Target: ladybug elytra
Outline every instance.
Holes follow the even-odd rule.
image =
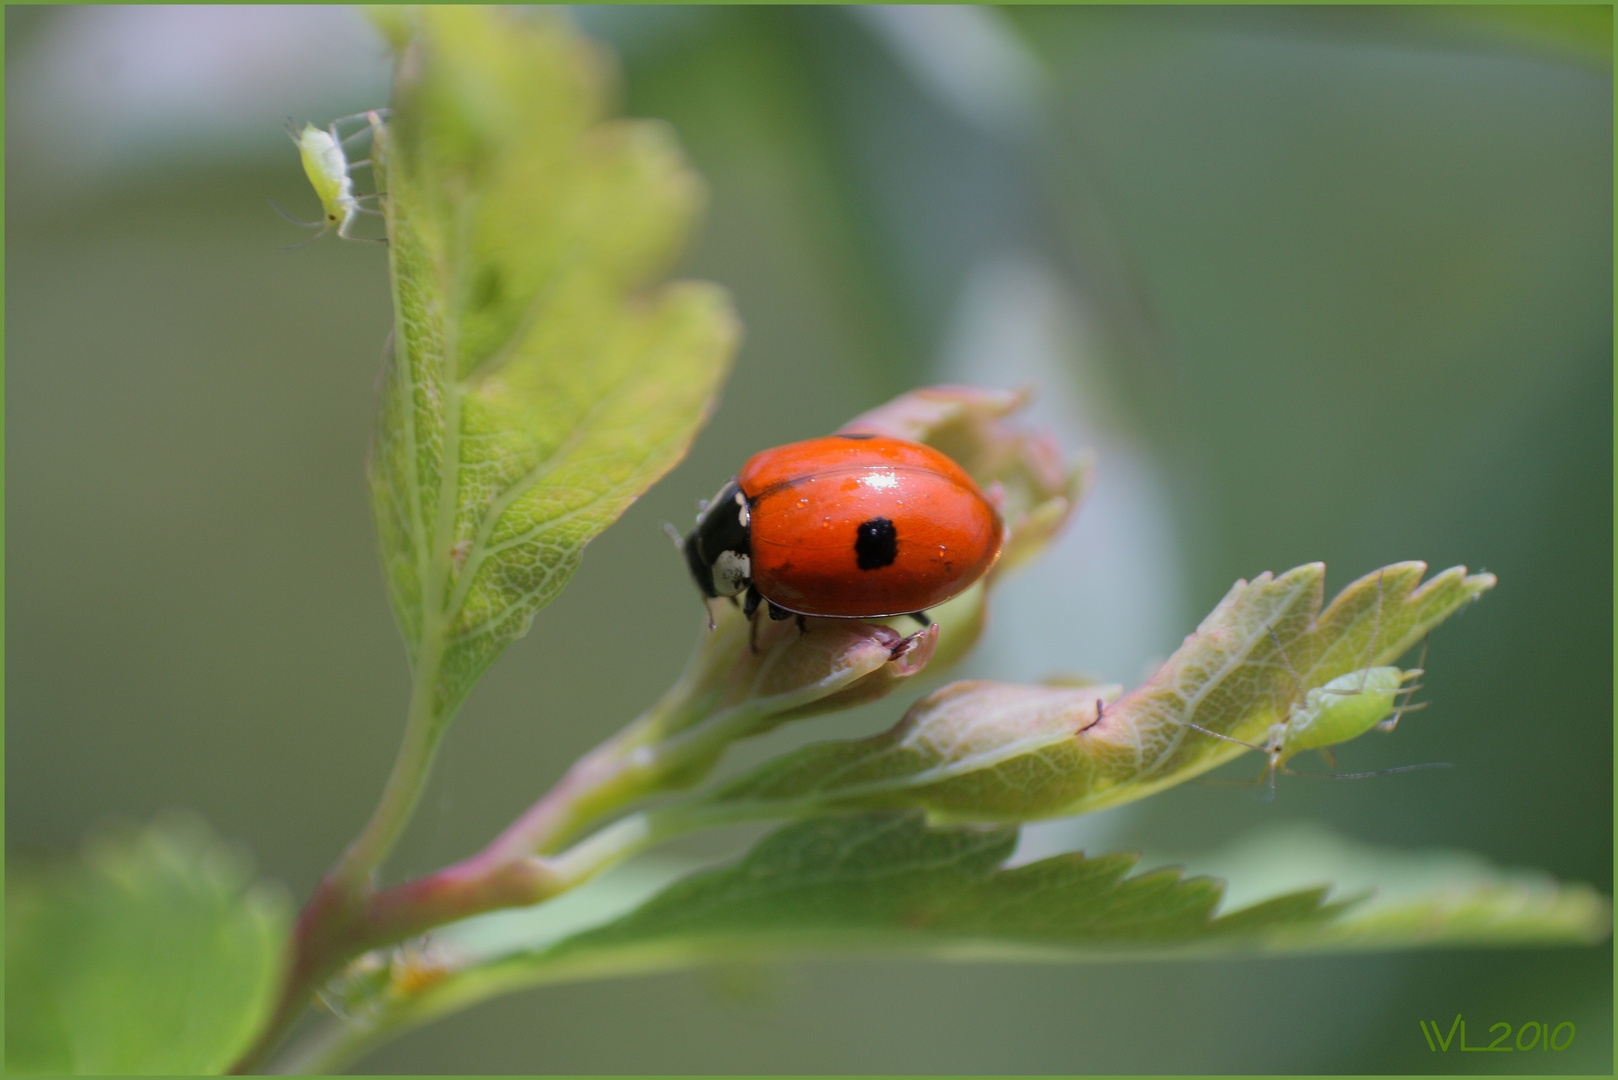
[[[949,457],[924,445],[884,435],[850,432],[781,446],[756,454],[702,511],[682,546],[692,575],[705,598],[744,598],[743,607],[749,619],[762,603],[776,621],[797,616],[869,618],[909,615],[926,625],[925,610],[964,592],[987,572],[1000,554],[1004,532],[1000,516],[971,477]]]

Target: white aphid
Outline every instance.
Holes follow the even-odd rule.
[[[298,149],[304,170],[322,204],[323,221],[304,222],[288,217],[297,224],[320,228],[321,232],[308,242],[334,229],[339,237],[346,239],[369,239],[351,235],[349,230],[358,214],[370,211],[360,205],[361,199],[371,196],[355,196],[351,170],[370,163],[368,161],[348,162],[343,147],[344,143],[376,128],[382,122],[377,111],[337,119],[323,129],[311,123],[296,131],[289,122],[288,132]],[[364,115],[369,125],[343,139],[338,136],[338,123]]]

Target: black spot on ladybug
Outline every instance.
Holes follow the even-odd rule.
[[[874,433],[839,433],[837,437],[853,440],[867,440],[875,437]]]
[[[855,548],[858,567],[862,570],[873,570],[891,565],[895,560],[897,553],[897,534],[893,524],[888,518],[878,517],[862,522],[857,529]]]

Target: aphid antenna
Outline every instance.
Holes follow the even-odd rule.
[[[1281,769],[1291,775],[1306,777],[1349,780],[1368,779],[1405,771],[1454,767],[1453,763],[1439,762],[1397,766],[1375,771],[1355,773],[1320,773],[1296,770],[1281,765]]]
[[[1306,696],[1306,691],[1301,678],[1292,664],[1284,646],[1272,626],[1266,628],[1269,636],[1274,644],[1293,683],[1295,693],[1300,701]]]
[[[1376,657],[1375,650],[1380,637],[1380,627],[1383,611],[1383,586],[1385,567],[1377,571],[1377,600],[1372,633],[1368,642],[1363,660],[1359,667],[1361,674],[1360,687],[1355,690],[1331,690],[1327,692],[1339,696],[1354,696],[1364,692]]]
[[[325,233],[321,232],[302,242],[289,245],[284,245],[280,246],[280,250],[287,251],[296,251],[307,247],[319,240]]]
[[[295,225],[308,228],[319,228],[324,231],[328,226],[326,222],[322,221],[311,222],[298,219],[279,206],[273,199],[268,199],[269,204],[284,218]],[[305,245],[294,245],[300,247]]]
[[[1377,601],[1372,633],[1366,649],[1366,655],[1360,669],[1367,672],[1374,664],[1376,658],[1375,649],[1380,637],[1380,628],[1382,619],[1384,603],[1384,592],[1383,587],[1385,568],[1377,570]],[[1362,690],[1365,678],[1369,675],[1362,676]]]
[[[662,527],[663,533],[671,539],[677,550],[683,550],[684,540],[677,528],[671,523],[665,522]]]
[[[1274,752],[1270,746],[1256,744],[1217,732],[1189,721],[1177,721],[1180,725],[1219,739],[1230,742],[1255,750],[1266,753]]]

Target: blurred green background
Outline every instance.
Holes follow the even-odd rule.
[[[1240,577],[1324,559],[1331,590],[1386,562],[1411,558],[1496,572],[1499,590],[1432,638],[1425,711],[1341,755],[1352,770],[1443,759],[1457,767],[1354,783],[1284,777],[1273,803],[1244,788],[1187,785],[1130,808],[1027,830],[1025,855],[1073,846],[1195,853],[1268,823],[1317,820],[1361,841],[1404,848],[1458,847],[1612,890],[1612,106],[1610,9],[577,8],[578,21],[620,54],[625,112],[670,121],[711,188],[711,212],[683,271],[732,288],[748,334],[719,411],[687,460],[592,547],[576,580],[472,696],[393,874],[417,873],[478,848],[581,754],[650,702],[678,672],[702,616],[662,533],[757,448],[821,433],[908,387],[936,380],[1041,386],[1038,420],[1097,452],[1099,487],[1066,541],[1006,588],[969,672],[1024,679],[1068,669],[1133,683]],[[193,806],[301,898],[368,814],[392,756],[407,695],[406,667],[377,568],[361,470],[389,302],[381,248],[326,240],[306,250],[265,199],[309,217],[314,201],[281,128],[285,114],[320,120],[385,102],[388,59],[379,40],[342,8],[7,8],[6,19],[7,687],[6,838],[10,855],[68,850],[95,821]],[[488,1004],[388,1045],[360,1065],[381,1072],[1430,1072],[1605,1072],[1612,1068],[1612,955],[1598,949],[1042,967],[840,960],[549,988]],[[1416,1022],[1463,1013],[1473,1023],[1575,1022],[1569,1051],[1474,1059],[1429,1052]],[[877,730],[897,718],[913,693],[744,747],[731,766],[809,739]]]

